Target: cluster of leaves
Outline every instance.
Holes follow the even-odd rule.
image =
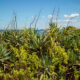
[[[74,27],[70,26],[66,28],[59,29],[54,23],[50,23],[50,28],[43,33],[36,33],[36,30],[32,28],[22,30],[22,31],[11,30],[7,30],[0,33],[0,80],[80,80],[80,29],[78,29]]]

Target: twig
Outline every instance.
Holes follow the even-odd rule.
[[[35,28],[36,30],[36,26],[40,16],[42,10],[40,10],[40,11],[35,22]]]
[[[56,28],[58,26],[58,22],[59,14],[60,9],[58,8],[56,19]]]
[[[52,13],[52,16],[50,20],[50,24],[51,23],[53,22],[53,18],[55,10],[55,7]]]
[[[32,25],[35,21],[36,19],[36,16],[35,16],[30,24],[30,29]]]

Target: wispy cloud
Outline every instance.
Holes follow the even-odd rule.
[[[65,22],[78,22],[75,20],[65,19],[67,20],[62,20]]]
[[[50,19],[53,17],[50,13],[48,16],[49,20]]]
[[[68,18],[66,17],[70,18],[73,17],[71,18],[78,17],[80,15],[77,13],[73,13],[75,14],[67,15],[65,13],[64,17],[65,17]]]
[[[77,20],[72,20],[68,19],[64,19],[62,20],[58,20],[58,22],[70,22],[68,21],[73,22],[77,22]],[[56,22],[56,20],[53,21]]]

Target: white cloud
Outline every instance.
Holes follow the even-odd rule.
[[[51,19],[53,17],[50,13],[50,15],[48,15],[48,18]]]
[[[73,21],[68,19],[66,20],[62,20],[65,22],[70,22],[68,21],[72,22]]]
[[[67,19],[62,21],[66,22],[70,22],[68,21],[72,22],[76,22],[76,20],[73,20]]]
[[[58,22],[69,22],[67,21],[73,22],[77,22],[77,20],[74,20],[66,19],[64,20],[58,20]],[[56,22],[56,20],[53,21]]]
[[[64,17],[70,17],[68,15],[64,15]]]
[[[77,13],[69,15],[67,15],[65,13],[64,17],[68,17],[70,18],[73,17],[71,18],[77,17],[80,15]]]
[[[71,17],[78,17],[80,15],[77,13],[75,14],[71,14]]]

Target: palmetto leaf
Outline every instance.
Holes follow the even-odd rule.
[[[2,46],[4,45],[0,44],[0,61],[3,62],[9,59],[10,58],[9,54],[11,53],[7,52],[6,48]]]

